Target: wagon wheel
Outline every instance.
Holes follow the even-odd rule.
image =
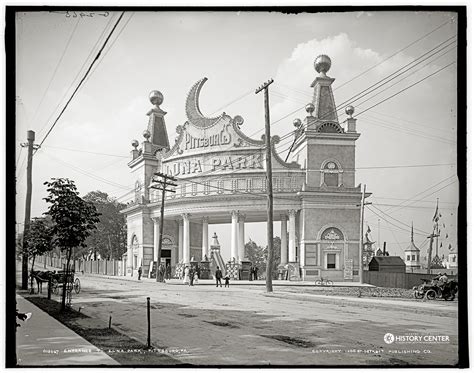
[[[333,286],[333,281],[332,281],[328,279],[326,282],[327,286]]]
[[[79,278],[76,278],[74,282],[74,283],[73,287],[75,292],[77,293],[75,294],[79,294],[81,289],[81,286]]]
[[[51,282],[52,290],[53,293],[57,295],[59,294],[59,284],[57,280],[53,279]]]
[[[436,294],[435,290],[431,289],[429,290],[428,290],[426,294],[426,298],[430,300],[434,300],[436,298]]]
[[[315,285],[320,286],[322,285],[322,281],[320,280],[316,280],[315,283]]]
[[[417,299],[421,299],[423,298],[423,294],[418,290],[415,290],[414,293],[414,297]]]

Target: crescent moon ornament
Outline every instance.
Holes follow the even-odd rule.
[[[188,119],[190,123],[197,127],[205,128],[210,127],[221,117],[210,118],[204,117],[200,110],[199,105],[199,95],[202,87],[207,80],[206,76],[204,78],[195,83],[189,92],[187,97],[186,104],[186,114]]]

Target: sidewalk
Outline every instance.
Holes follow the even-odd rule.
[[[94,365],[119,365],[116,361],[101,351],[74,332],[25,299],[20,295],[17,294],[16,298],[17,302],[17,308],[20,312],[25,313],[31,312],[32,316],[29,320],[17,322],[22,326],[17,328],[16,338],[17,354],[17,363],[19,367],[38,366],[60,366],[79,365],[83,366]]]

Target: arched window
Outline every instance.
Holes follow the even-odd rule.
[[[320,238],[323,258],[322,266],[327,269],[341,270],[341,263],[343,260],[343,246],[344,236],[340,229],[333,227],[329,227],[323,231]]]
[[[341,186],[342,182],[342,168],[338,161],[332,160],[328,160],[323,163],[321,170],[321,186],[336,187]]]

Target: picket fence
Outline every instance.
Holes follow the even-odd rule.
[[[123,260],[85,260],[79,259],[77,260],[71,261],[71,265],[76,272],[82,272],[90,274],[96,274],[114,276],[126,276],[126,262]],[[36,258],[36,262],[39,266],[43,265],[44,269],[48,266],[62,270],[65,266],[67,262],[66,258],[61,258],[46,256],[41,256]]]

